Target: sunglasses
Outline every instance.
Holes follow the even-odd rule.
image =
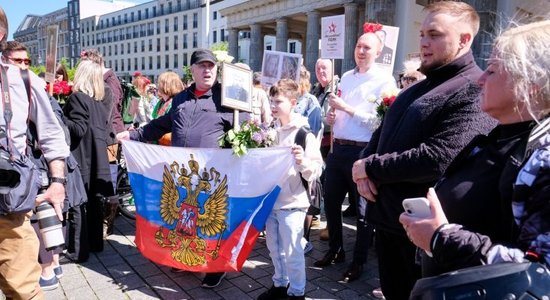
[[[6,57],[10,60],[18,64],[22,64],[23,63],[28,66],[29,65],[31,64],[31,59],[25,58],[27,59],[16,58]]]

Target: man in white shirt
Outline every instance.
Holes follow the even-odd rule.
[[[347,72],[342,76],[337,95],[331,94],[328,99],[331,107],[327,115],[327,123],[333,126],[333,150],[328,156],[326,164],[326,174],[324,191],[325,208],[329,233],[329,250],[322,259],[315,262],[315,266],[321,267],[345,261],[345,253],[343,247],[342,222],[341,208],[346,195],[349,194],[350,203],[354,203],[357,217],[357,233],[353,260],[344,274],[342,279],[349,282],[357,279],[361,274],[367,258],[368,245],[372,234],[372,229],[365,220],[365,209],[360,209],[359,198],[356,185],[353,181],[351,172],[354,161],[358,159],[360,153],[367,145],[378,122],[376,111],[377,104],[371,100],[378,98],[383,91],[396,88],[395,80],[391,75],[377,68],[374,62],[380,53],[383,44],[379,36],[372,32],[367,32],[360,36],[355,47],[355,55],[356,68]]]

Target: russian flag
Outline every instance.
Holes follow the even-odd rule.
[[[136,221],[136,245],[144,256],[157,263],[189,271],[200,272],[240,271],[244,262],[251,251],[259,234],[263,229],[289,170],[295,163],[288,148],[273,148],[251,149],[247,155],[240,157],[233,155],[231,149],[215,149],[168,147],[131,141],[123,141],[123,151],[135,200],[137,212]]]

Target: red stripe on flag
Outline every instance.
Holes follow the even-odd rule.
[[[168,235],[169,230],[156,225],[149,222],[138,214],[136,217],[136,237],[135,242],[142,255],[156,263],[185,270],[196,272],[213,272],[240,271],[243,265],[253,248],[259,232],[254,226],[250,226],[246,235],[240,247],[240,251],[236,250],[246,226],[245,222],[241,223],[235,231],[231,233],[227,240],[222,240],[218,252],[215,251],[217,246],[218,240],[208,239],[201,239],[205,244],[205,252],[197,251],[197,242],[187,243],[183,242],[189,240],[187,237],[177,236],[169,242],[166,238]],[[185,264],[175,259],[184,248],[183,244],[188,244],[187,250],[199,256],[205,257],[206,261],[204,264],[193,266]],[[174,244],[174,246],[168,246],[162,247],[159,242],[166,244]],[[232,262],[233,252],[236,252],[235,259]]]

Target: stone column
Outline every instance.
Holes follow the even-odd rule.
[[[229,55],[234,57],[234,61],[237,62],[238,60],[238,30],[234,28],[229,28],[228,31],[228,53]]]
[[[284,18],[280,18],[276,19],[276,48],[275,46],[276,51],[287,52],[288,44],[288,24],[286,19]]]
[[[377,22],[381,24],[387,25],[394,26],[395,22],[394,21],[395,12],[396,0],[365,0],[365,17],[366,21],[373,22]],[[404,2],[400,0],[399,2]]]
[[[261,32],[261,25],[256,23],[250,25],[251,32],[250,41],[249,56],[250,60],[249,62],[250,68],[254,71],[259,71],[261,68],[261,57],[263,53],[263,49],[261,47],[262,44],[260,40],[262,39]]]
[[[344,59],[342,63],[342,73],[352,69],[355,67],[354,54],[355,47],[357,40],[357,3],[344,3],[345,19],[345,43],[344,47],[345,51],[344,54]]]
[[[305,62],[304,64],[308,70],[313,74],[315,69],[315,64],[319,56],[320,18],[319,19],[320,13],[317,11],[311,11],[306,13],[307,17],[307,26],[306,41]],[[314,76],[311,76],[311,81],[314,82],[315,80]]]

